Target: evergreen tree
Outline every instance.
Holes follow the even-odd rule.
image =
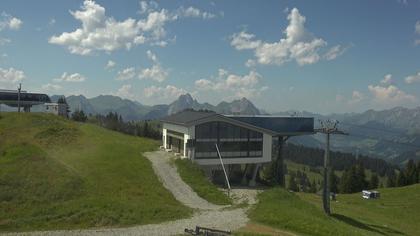
[[[75,121],[82,122],[86,122],[87,118],[87,117],[83,111],[84,110],[75,110],[72,114],[72,115],[71,119]]]
[[[369,189],[374,189],[378,188],[379,180],[378,176],[376,175],[378,174],[372,174],[371,177],[369,184]]]
[[[386,187],[390,188],[391,187],[396,187],[396,178],[395,171],[393,171],[389,173],[387,177]]]
[[[330,182],[330,191],[334,193],[338,193],[338,188],[339,180],[334,171],[335,170],[331,170],[329,178]]]
[[[362,191],[364,189],[368,187],[368,182],[366,180],[365,170],[363,165],[362,164],[358,164],[360,165],[357,165],[356,173],[357,179],[357,190],[356,192]]]
[[[148,123],[149,122],[145,121],[143,127],[143,136],[148,137],[149,135],[149,130]]]
[[[309,187],[309,192],[312,193],[316,193],[317,191],[317,185],[315,181],[316,180],[313,180]]]
[[[398,175],[396,183],[396,186],[400,187],[405,186],[407,185],[407,181],[404,171],[401,170]]]
[[[418,177],[417,168],[413,160],[411,158],[407,163],[405,171],[406,181],[406,185],[409,185],[414,184],[418,182]]]
[[[420,161],[418,161],[417,164],[417,175],[418,173],[417,178],[417,183],[420,183]]]

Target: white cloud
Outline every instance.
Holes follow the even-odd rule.
[[[70,11],[71,15],[77,20],[81,22],[82,26],[72,32],[64,32],[60,35],[50,37],[49,42],[53,44],[64,46],[73,54],[88,55],[95,51],[100,51],[111,52],[118,49],[125,48],[128,50],[134,45],[142,44],[146,43],[163,45],[167,45],[166,36],[166,24],[184,17],[192,17],[186,14],[180,15],[176,12],[171,12],[165,9],[158,9],[157,2],[140,2],[140,13],[146,17],[138,20],[130,18],[120,21],[105,15],[106,9],[92,0],[85,0],[80,10],[74,12]],[[203,12],[199,11],[202,17],[204,18]]]
[[[392,84],[393,82],[392,78],[392,74],[388,74],[386,75],[385,75],[383,80],[381,80],[381,84],[388,85],[388,84]]]
[[[0,46],[2,46],[11,42],[11,40],[7,38],[1,38],[0,36]]]
[[[253,70],[249,72],[249,74],[241,76],[240,75],[230,74],[225,70],[219,69],[217,77],[213,80],[204,79],[200,79],[195,81],[195,85],[196,89],[203,91],[224,92],[229,93],[229,96],[238,97],[251,97],[260,96],[261,92],[267,90],[267,87],[257,87],[258,84],[262,78],[262,76]]]
[[[9,22],[9,28],[15,30],[21,29],[20,28],[23,23],[20,19],[13,17],[12,17]]]
[[[136,72],[134,67],[128,67],[130,68],[126,68],[121,71],[120,70],[117,74],[116,80],[118,80],[122,81],[131,79],[135,77]]]
[[[51,26],[55,25],[56,21],[55,18],[51,18],[49,21],[48,25]]]
[[[135,99],[135,96],[132,90],[132,85],[128,84],[124,84],[126,85],[122,85],[122,87],[117,90],[117,91],[114,95],[124,98],[129,99]]]
[[[206,19],[211,19],[216,17],[216,15],[212,13],[206,12],[191,6],[186,8],[181,6],[178,10],[178,15],[184,17],[194,17]]]
[[[139,13],[142,14],[148,13],[157,9],[158,7],[158,3],[154,1],[140,1],[140,8]]]
[[[152,66],[153,67],[143,69],[140,71],[139,76],[140,79],[151,79],[160,82],[162,82],[167,79],[169,73],[158,64],[156,64]]]
[[[340,45],[336,45],[328,50],[324,55],[325,59],[328,60],[332,60],[336,59],[336,58],[344,53],[347,49],[348,48],[344,48]]]
[[[355,104],[360,102],[366,97],[360,92],[355,90],[355,91],[352,92],[352,96],[349,102],[349,104]]]
[[[231,45],[238,50],[253,50],[257,61],[261,64],[270,64],[281,65],[288,61],[295,60],[300,65],[312,64],[317,62],[322,58],[320,55],[320,50],[327,46],[327,42],[323,39],[314,37],[312,33],[308,32],[304,25],[306,21],[306,18],[300,14],[298,9],[293,8],[287,17],[289,24],[284,31],[285,35],[285,38],[281,38],[278,42],[270,43],[255,39],[255,35],[248,33],[245,31],[233,34],[231,38]],[[342,54],[344,51],[340,45],[338,45],[328,50],[325,56],[326,60],[331,60]]]
[[[82,82],[86,80],[86,78],[82,75],[78,73],[69,74],[66,72],[64,72],[60,78],[57,78],[53,79],[53,81],[58,82]]]
[[[42,89],[48,91],[54,91],[61,90],[62,88],[62,86],[58,84],[47,83],[47,84],[42,85]]]
[[[20,19],[12,16],[4,12],[2,14],[1,12],[0,27],[0,31],[4,30],[2,29],[19,30],[23,23],[24,22]]]
[[[406,93],[394,85],[390,85],[384,86],[379,85],[373,86],[375,85],[370,85],[369,84],[368,89],[371,93],[373,96],[375,101],[382,104],[393,105],[401,104],[405,102],[415,102],[416,98],[412,95]]]
[[[116,63],[114,61],[110,60],[108,60],[107,65],[106,63],[105,69],[109,70],[115,67]]]
[[[231,45],[236,48],[235,49],[239,50],[250,49],[255,49],[261,46],[261,41],[259,40],[253,40],[255,39],[255,35],[247,33],[248,32],[242,31],[241,32],[233,34],[231,38]]]
[[[249,59],[245,62],[245,66],[249,68],[257,66],[256,65],[256,64],[255,60]]]
[[[15,84],[25,79],[26,77],[23,71],[10,67],[11,68],[6,69],[0,68],[0,82],[10,84]]]
[[[147,50],[146,54],[147,52],[147,57],[154,62],[158,62],[158,60],[156,54],[152,53],[150,50]]]
[[[169,72],[161,66],[156,54],[155,54],[149,50],[147,52],[147,57],[154,63],[151,67],[142,69],[139,74],[139,79],[150,79],[154,80],[158,82],[162,82],[168,78]]]
[[[152,98],[151,97],[162,99],[161,98],[167,99],[169,98],[174,99],[178,97],[183,94],[187,93],[187,91],[181,88],[178,88],[172,85],[168,85],[165,87],[160,87],[154,86],[148,87],[144,89],[144,96],[148,98]]]
[[[419,72],[416,74],[408,76],[405,78],[405,82],[409,84],[416,82],[420,82],[420,72]]]

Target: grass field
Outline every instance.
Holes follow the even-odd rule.
[[[176,159],[174,162],[181,177],[185,183],[186,183],[201,197],[212,203],[220,205],[227,205],[232,203],[231,199],[227,195],[222,192],[213,184],[206,178],[203,172],[197,165],[186,159]]]
[[[399,188],[380,189],[381,195],[381,199],[373,200],[363,200],[360,193],[338,195],[337,202],[332,202],[332,208],[333,216],[327,217],[322,211],[321,199],[319,195],[304,193],[291,193],[279,188],[268,190],[259,195],[260,203],[255,206],[249,213],[252,222],[273,228],[292,232],[301,235],[418,235],[420,231],[420,206],[419,202],[420,196],[420,184]]]
[[[150,162],[140,153],[156,149],[158,143],[153,140],[129,136],[104,129],[94,125],[77,123],[52,115],[44,114],[2,113],[0,120],[0,231],[18,231],[118,226],[153,223],[186,217],[192,215],[192,210],[182,205],[163,187],[154,174]]]

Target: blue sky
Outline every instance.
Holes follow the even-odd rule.
[[[382,109],[397,106],[415,107],[420,104],[420,0],[358,1],[173,1],[146,2],[138,1],[41,1],[4,0],[0,2],[0,88],[15,88],[20,81],[26,90],[65,95],[80,94],[91,97],[103,94],[111,94],[138,101],[144,104],[155,104],[171,102],[183,93],[189,92],[201,102],[216,103],[246,97],[260,107],[269,111],[292,110],[305,110],[322,113],[341,112],[356,112],[368,109]]]

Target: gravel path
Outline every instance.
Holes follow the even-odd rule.
[[[169,190],[179,202],[191,208],[208,210],[215,209],[220,209],[225,206],[216,205],[209,202],[199,197],[191,188],[191,187],[184,182],[179,175],[175,166],[170,164],[169,161],[171,155],[163,151],[156,151],[154,152],[149,152],[144,154],[152,163],[154,171],[158,176],[165,188]]]
[[[153,152],[144,154],[152,163],[153,168],[165,187],[172,192],[176,199],[187,206],[198,209],[191,218],[167,222],[123,228],[114,228],[74,230],[44,231],[21,233],[11,233],[5,235],[60,235],[114,235],[145,235],[149,236],[172,235],[178,235],[183,234],[185,228],[193,229],[198,225],[203,227],[214,228],[221,230],[232,231],[236,230],[246,225],[249,219],[246,214],[246,208],[228,209],[222,209],[227,206],[214,205],[201,198],[186,184],[182,180],[178,174],[176,168],[168,163],[171,154],[161,151]],[[256,200],[252,200],[256,194],[257,190],[233,190],[232,193],[237,200],[244,199],[253,204]]]

